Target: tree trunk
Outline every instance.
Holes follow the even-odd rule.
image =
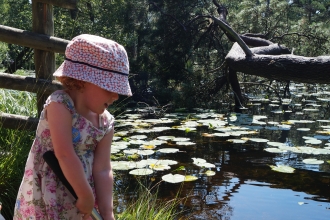
[[[277,55],[260,55],[256,54],[251,57],[246,57],[245,54],[239,45],[236,42],[226,57],[226,61],[230,68],[238,72],[242,72],[246,74],[259,76],[282,81],[287,81],[289,80],[304,83],[313,83],[326,84],[330,83],[330,56],[308,57],[298,56],[289,54]]]

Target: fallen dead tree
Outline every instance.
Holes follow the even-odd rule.
[[[242,95],[236,72],[263,77],[272,80],[287,81],[285,82],[293,81],[303,83],[311,83],[326,84],[330,83],[330,67],[330,56],[308,57],[293,55],[290,50],[284,46],[279,45],[267,40],[261,38],[260,35],[252,34],[239,35],[230,27],[226,20],[227,10],[222,6],[213,2],[218,6],[219,18],[213,16],[209,16],[225,33],[229,40],[235,42],[225,58],[227,70],[227,79],[232,88],[235,95],[235,110],[239,112],[245,100]]]

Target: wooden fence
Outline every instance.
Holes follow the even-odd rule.
[[[22,30],[2,25],[0,25],[0,41],[12,44],[16,44],[21,46],[33,48],[34,50],[35,77],[26,77],[10,74],[0,73],[0,88],[1,88],[32,92],[37,94],[37,99],[38,117],[42,111],[43,105],[47,97],[54,91],[62,88],[61,84],[53,80],[53,76],[52,75],[55,70],[55,53],[60,53],[64,54],[66,46],[70,41],[54,37],[53,6],[57,6],[73,10],[77,9],[77,0],[32,0],[32,27],[33,31]],[[0,127],[13,129],[36,130],[38,119],[31,117],[11,114],[0,112]]]

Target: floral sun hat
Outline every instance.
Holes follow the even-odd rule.
[[[64,76],[92,83],[108,91],[117,93],[123,95],[132,96],[132,94],[128,80],[129,70],[129,63],[126,51],[123,46],[114,41],[98,36],[86,34],[78,35],[70,41],[66,48],[65,55],[65,60],[59,68],[54,72],[53,76]]]

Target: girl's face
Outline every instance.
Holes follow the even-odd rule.
[[[110,105],[115,101],[118,100],[119,96],[117,93],[107,91],[91,83],[85,83],[84,90],[84,95],[86,98],[86,106],[92,111],[98,114],[102,114],[108,107]]]

